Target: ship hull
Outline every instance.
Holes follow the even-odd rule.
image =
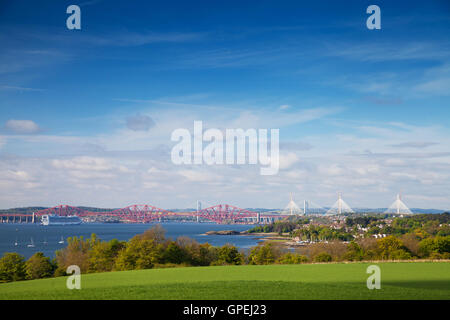
[[[41,224],[45,226],[53,225],[56,226],[77,225],[81,224],[83,222],[82,221],[79,217],[75,216],[71,216],[61,217],[54,215],[44,215],[46,216],[42,216]]]

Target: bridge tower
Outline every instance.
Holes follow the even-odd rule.
[[[397,194],[396,200],[392,203],[390,207],[384,212],[387,213],[395,213],[400,215],[401,214],[412,214],[412,212],[405,204],[402,200],[401,198],[401,194]]]
[[[336,214],[340,215],[343,213],[354,213],[354,212],[350,207],[342,198],[342,196],[340,192],[338,195],[338,199],[334,204],[326,213],[326,215],[330,215]]]
[[[201,201],[197,200],[197,213],[196,220],[198,224],[199,221],[199,215],[202,209],[202,206]]]

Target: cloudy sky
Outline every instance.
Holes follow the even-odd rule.
[[[349,205],[355,207],[388,207],[399,191],[409,207],[450,209],[450,4],[446,1],[376,1],[381,9],[381,30],[368,30],[366,9],[369,1],[315,1],[308,5],[297,1],[146,1],[36,1],[0,1],[0,208],[23,206],[66,204],[105,207],[122,207],[137,203],[173,208],[195,207],[196,199],[207,205],[227,203],[243,207],[285,207],[292,192],[297,202],[307,199],[323,206],[333,205],[339,191]],[[171,161],[171,132],[180,127],[193,131],[193,120],[202,120],[205,128],[280,129],[280,172],[273,176],[261,176],[257,165],[224,166],[174,165]],[[66,9],[71,3],[81,6],[81,30],[68,30]]]

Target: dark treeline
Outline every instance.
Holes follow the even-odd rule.
[[[301,225],[308,224],[310,220],[307,218],[303,218],[305,219],[298,219],[279,221],[267,225],[261,226],[256,226],[246,232],[251,233],[269,233],[274,232],[279,234],[286,233],[290,233]]]
[[[247,254],[228,244],[221,247],[214,247],[207,243],[201,244],[194,240],[186,237],[180,237],[175,240],[166,238],[164,229],[157,225],[141,234],[137,235],[128,241],[101,241],[94,233],[90,238],[76,237],[68,238],[68,245],[63,249],[57,251],[54,259],[47,258],[41,253],[36,253],[27,260],[22,256],[16,253],[5,253],[0,260],[0,282],[4,282],[43,278],[57,276],[64,276],[68,265],[78,265],[83,273],[88,273],[158,268],[192,266],[209,266],[253,264],[257,265],[272,264],[293,264],[313,262],[418,259],[424,258],[433,259],[450,259],[450,236],[431,236],[420,239],[411,234],[400,237],[390,236],[381,239],[365,238],[345,244],[339,241],[312,244],[298,249],[294,252],[290,252],[285,248],[270,242],[266,242],[252,248]]]

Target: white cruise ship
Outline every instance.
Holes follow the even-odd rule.
[[[81,224],[82,220],[79,217],[75,216],[67,216],[47,215],[43,215],[42,217],[41,224],[44,225],[77,225]]]

